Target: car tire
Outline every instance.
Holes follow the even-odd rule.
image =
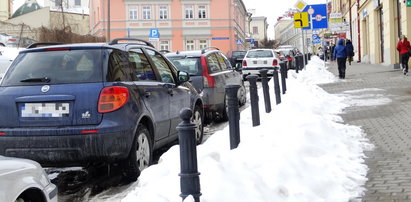
[[[139,124],[137,129],[135,138],[132,145],[130,153],[127,159],[124,161],[123,166],[124,180],[128,182],[132,182],[136,181],[140,174],[142,170],[148,167],[152,162],[153,146],[150,133],[148,129],[143,124]]]
[[[204,136],[204,120],[203,111],[201,107],[202,106],[196,105],[194,109],[193,114],[191,119],[191,123],[196,124],[195,135],[197,144],[201,144]]]
[[[239,106],[244,106],[246,103],[247,99],[246,96],[247,98],[246,93],[246,89],[244,85],[244,83],[242,83],[238,91],[238,94]]]

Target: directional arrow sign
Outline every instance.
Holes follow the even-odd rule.
[[[302,13],[294,13],[294,26],[295,28],[299,28],[308,27],[309,25],[309,23],[308,12],[304,12]]]

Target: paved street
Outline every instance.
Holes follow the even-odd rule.
[[[350,92],[357,92],[356,96],[362,96],[365,98],[364,94],[374,94],[374,97],[387,98],[391,99],[391,103],[375,106],[355,106],[347,108],[341,116],[346,124],[361,126],[371,143],[375,145],[374,150],[366,152],[367,159],[366,160],[369,170],[367,177],[369,179],[365,186],[367,190],[364,196],[357,201],[411,201],[411,149],[410,145],[411,141],[411,76],[403,76],[401,70],[395,70],[391,67],[379,65],[360,64],[354,63],[350,67],[347,63],[346,79],[336,83],[323,85],[321,87],[327,91],[334,94],[338,94]],[[329,70],[338,76],[338,71],[335,63],[331,63]]]

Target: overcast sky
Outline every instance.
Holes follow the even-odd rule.
[[[268,32],[268,38],[274,38],[274,25],[276,22],[278,17],[283,15],[285,11],[289,10],[290,8],[294,8],[294,7],[298,0],[243,0],[244,3],[247,9],[256,9],[256,16],[266,16],[269,25]],[[302,0],[307,4],[324,4],[328,1],[326,0]],[[329,3],[332,0],[328,0]]]

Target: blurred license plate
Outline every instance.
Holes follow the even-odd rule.
[[[21,107],[21,117],[68,117],[69,115],[69,103],[24,103]]]

